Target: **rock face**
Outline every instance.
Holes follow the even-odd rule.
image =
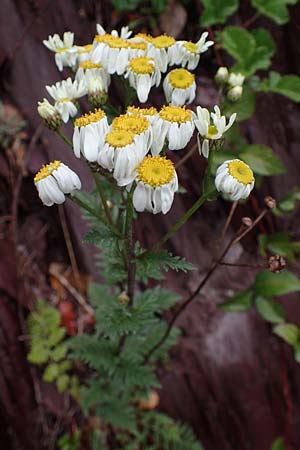
[[[215,273],[199,296],[180,318],[178,325],[184,330],[179,345],[172,351],[171,368],[159,370],[163,386],[161,393],[161,408],[176,418],[191,424],[207,450],[269,450],[272,441],[278,436],[285,436],[287,450],[297,450],[299,446],[299,433],[300,371],[289,349],[270,333],[270,328],[255,313],[239,314],[223,314],[216,305],[226,299],[229,290],[236,292],[249,286],[255,275],[252,269],[231,268],[223,266]],[[73,30],[77,38],[77,43],[85,44],[93,38],[96,20],[111,28],[111,20],[108,2],[83,2],[80,8],[75,0],[53,1],[41,1],[1,0],[0,5],[0,60],[2,76],[1,96],[16,106],[26,120],[33,136],[40,122],[35,109],[37,100],[45,96],[44,86],[60,79],[51,54],[41,45],[41,41],[50,34]],[[20,309],[30,306],[30,301],[21,293],[23,284],[13,259],[16,241],[10,241],[4,245],[2,239],[0,261],[0,422],[1,426],[0,443],[8,450],[32,450],[41,448],[40,423],[48,405],[56,402],[55,393],[47,392],[47,401],[36,392],[35,377],[26,361],[24,345],[18,337],[23,333]],[[299,183],[300,154],[297,147],[300,140],[300,114],[298,106],[278,96],[272,95],[259,95],[256,116],[243,126],[249,141],[269,145],[283,160],[287,168],[287,174],[265,180],[261,191],[247,205],[238,207],[231,230],[238,227],[242,216],[255,216],[265,193],[279,198]],[[206,206],[194,216],[188,229],[184,228],[169,244],[170,250],[185,257],[201,269],[186,276],[169,274],[167,282],[185,298],[199,283],[210,263],[214,240],[224,223],[229,206],[220,201]],[[205,163],[196,154],[178,171],[181,182],[188,190],[188,194],[178,195],[172,211],[165,217],[154,217],[144,213],[136,233],[144,243],[153,242],[198,196]],[[300,7],[294,7],[290,25],[281,29],[260,18],[256,25],[271,28],[278,46],[278,54],[274,61],[274,69],[282,73],[300,73],[299,41],[300,35],[298,22]],[[43,129],[31,146],[27,165],[30,174],[50,159],[60,158],[80,174],[85,190],[92,186],[85,168],[53,134]],[[28,194],[29,207],[22,204],[22,220],[49,222],[54,230],[48,240],[63,242],[59,226],[53,217],[53,212],[41,208],[32,185],[25,180],[20,193],[20,202]],[[80,245],[84,225],[78,215],[78,210],[71,205],[66,205],[67,220],[71,228],[71,235],[82,268],[93,273],[94,268],[89,255]],[[229,256],[231,262],[255,260],[255,241],[253,236],[233,249]],[[293,295],[283,300],[289,320],[296,321],[300,316],[299,296]],[[202,78],[202,85],[208,87],[205,99],[200,92],[199,102],[214,103],[215,92],[208,79]],[[281,230],[276,219],[264,221],[263,230],[272,232]],[[286,228],[299,230],[299,218],[285,223]],[[0,176],[1,184],[7,175],[4,162],[1,158]],[[243,20],[252,14],[243,6]],[[1,215],[6,213],[2,201]],[[50,413],[57,415],[54,406]]]

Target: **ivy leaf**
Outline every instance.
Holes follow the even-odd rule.
[[[279,158],[273,151],[270,147],[263,145],[248,145],[244,146],[242,151],[239,155],[241,159],[249,165],[255,173],[266,176],[277,175],[281,174],[285,172],[285,168],[282,162]]]
[[[246,290],[237,294],[233,297],[231,298],[227,301],[219,305],[218,306],[222,309],[227,312],[240,312],[248,310],[252,305],[252,301],[253,293],[251,290]]]
[[[262,14],[270,18],[279,25],[283,25],[289,21],[289,13],[287,7],[287,5],[297,4],[297,0],[252,0],[252,5]]]
[[[284,311],[281,305],[269,299],[264,298],[264,297],[259,296],[255,298],[255,303],[257,311],[261,316],[264,319],[269,322],[277,324],[280,323],[284,322],[285,318],[284,315]]]
[[[300,102],[300,77],[296,75],[286,75],[282,76],[278,73],[273,71],[269,73],[269,78],[262,81],[261,85],[260,85],[259,89],[266,92],[272,92],[280,94],[285,96],[291,100],[296,102]]]
[[[254,285],[254,289],[257,294],[266,297],[278,296],[294,292],[300,291],[300,280],[292,273],[286,270],[285,270],[280,273],[273,273],[267,270],[266,270],[259,273],[256,278]]]
[[[216,24],[221,24],[225,22],[228,17],[235,13],[238,8],[239,3],[238,0],[202,0],[202,5],[203,3],[205,9],[200,19],[201,25],[207,27]]]
[[[298,327],[296,325],[288,323],[283,323],[285,324],[280,324],[274,327],[273,331],[277,336],[281,337],[284,341],[293,346],[297,345],[298,342],[300,337],[300,331]]]

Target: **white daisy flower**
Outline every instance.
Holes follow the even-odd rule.
[[[108,34],[102,35],[96,35],[94,41],[94,48],[91,54],[91,61],[96,64],[101,63],[110,75],[116,73],[119,75],[123,75],[125,71],[129,59],[129,55],[130,45],[127,40],[123,39],[119,37]]]
[[[39,172],[35,175],[34,180],[35,185],[38,191],[38,194],[42,202],[47,206],[51,206],[55,203],[60,204],[65,201],[65,194],[73,194],[77,190],[81,190],[81,182],[77,174],[64,164],[59,161],[54,161],[42,167]]]
[[[241,199],[246,199],[249,195],[253,188],[255,182],[253,173],[250,167],[242,161],[238,159],[234,159],[225,161],[217,170],[216,174],[215,183],[216,189],[220,192],[227,194],[232,201],[237,201]]]
[[[128,79],[130,86],[134,88],[137,92],[137,95],[140,102],[143,103],[147,101],[148,97],[151,87],[155,85],[158,87],[161,79],[161,74],[157,67],[153,58],[143,57],[137,57],[139,58],[134,58],[129,61],[126,72],[124,77]]]
[[[38,106],[37,107],[38,113],[43,120],[46,125],[49,129],[56,130],[61,126],[62,120],[61,116],[58,110],[51,104],[50,104],[48,100],[44,98],[42,102],[38,102]]]
[[[83,96],[86,95],[87,91],[84,81],[79,82],[75,80],[73,83],[71,77],[66,80],[60,81],[54,85],[50,86],[46,86],[47,91],[55,101],[55,106],[61,115],[62,119],[65,123],[69,120],[69,116],[74,117],[77,112],[77,108],[74,103],[74,101]]]
[[[146,53],[148,48],[148,44],[146,42],[142,41],[136,41],[133,39],[132,39],[128,41],[129,45],[129,60],[133,58],[144,57],[142,56],[147,56]]]
[[[63,41],[57,33],[52,36],[48,36],[48,40],[43,40],[43,44],[51,51],[55,52],[55,61],[58,68],[61,72],[63,69],[63,67],[71,67],[73,70],[76,66],[77,54],[77,48],[73,45],[74,39],[74,33],[70,32],[65,32],[63,36]]]
[[[76,73],[75,78],[79,83],[82,79],[88,87],[88,83],[91,78],[99,78],[102,83],[102,88],[106,93],[110,84],[110,76],[100,63],[96,64],[91,61],[87,59],[88,60],[81,61],[78,66],[77,72]]]
[[[159,70],[164,73],[167,69],[168,63],[169,65],[173,58],[173,51],[175,47],[176,41],[173,37],[166,35],[162,35],[152,38],[149,42],[148,50],[147,52],[147,56],[153,58]]]
[[[143,108],[138,107],[134,106],[128,106],[126,113],[126,114],[136,116],[138,117],[141,116],[145,117],[151,124],[151,125],[157,120],[158,116],[158,112],[156,108],[155,107]]]
[[[106,115],[100,108],[94,112],[91,112],[76,119],[74,123],[73,146],[75,156],[79,158],[81,153],[87,161],[93,162],[97,161],[100,149],[103,147],[106,134],[109,128]]]
[[[111,171],[113,170],[113,175],[119,186],[125,186],[131,183],[134,179],[135,175],[135,171],[138,165],[143,159],[148,150],[140,146],[133,132],[122,130],[112,130],[106,134],[104,146],[100,150],[98,158],[98,162],[102,167]]]
[[[165,215],[170,209],[174,199],[174,194],[178,189],[178,181],[176,172],[172,161],[164,157],[156,156],[152,157],[148,155],[138,166],[136,170],[136,187],[133,196],[133,204],[136,211],[141,212],[146,210],[154,214],[161,212]]]
[[[80,46],[76,46],[77,54],[77,62],[79,65],[79,63],[90,59],[90,56],[93,49],[93,44],[86,44],[88,45]]]
[[[163,83],[163,87],[166,99],[168,103],[171,103],[176,106],[182,106],[185,104],[190,104],[194,99],[196,95],[196,90],[195,75],[191,73],[185,69],[177,69],[171,70],[165,78]]]
[[[122,27],[120,33],[120,37],[117,30],[112,30],[111,35],[117,37],[119,37],[125,40],[129,38],[132,34],[132,30],[130,30],[128,26],[124,26],[126,27]],[[108,33],[104,30],[104,29],[99,23],[98,25],[97,23],[96,28],[98,35],[103,35]]]
[[[240,73],[230,73],[228,80],[228,84],[232,87],[238,86],[242,86],[244,82],[245,78],[245,76]]]
[[[198,114],[193,113],[194,117],[194,121],[197,128],[199,132],[198,136],[199,152],[201,156],[201,154],[206,158],[208,158],[209,152],[209,147],[211,142],[222,138],[223,134],[232,126],[234,122],[236,117],[236,112],[230,116],[228,124],[226,124],[226,117],[221,115],[220,108],[216,105],[214,108],[215,112],[209,113],[209,111],[205,108],[198,106],[196,110]]]
[[[190,110],[180,106],[168,105],[170,106],[165,106],[159,111],[158,118],[153,124],[153,133],[154,137],[151,151],[153,155],[158,155],[163,148],[166,137],[168,140],[168,148],[171,150],[179,150],[185,148],[193,134],[195,126],[192,117],[192,113]]]
[[[148,152],[152,144],[153,138],[153,130],[150,122],[147,118],[142,116],[136,116],[124,114],[119,116],[114,119],[111,125],[112,130],[125,131],[129,131],[135,135],[135,140],[137,143],[143,156]]]
[[[208,32],[204,32],[201,36],[199,40],[195,43],[188,41],[177,41],[176,46],[171,51],[171,65],[181,65],[189,70],[194,70],[197,66],[199,62],[201,54],[207,51],[210,46],[214,45],[214,41],[206,41],[207,35],[208,37]]]

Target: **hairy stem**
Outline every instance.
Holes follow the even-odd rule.
[[[56,132],[65,143],[73,149],[73,144],[67,137],[59,128],[57,131],[56,129]]]
[[[114,224],[111,215],[111,213],[108,207],[105,192],[99,179],[96,173],[92,170],[91,171],[91,172],[95,182],[97,190],[101,199],[101,200],[106,218],[109,223],[110,223],[113,228],[114,226]]]

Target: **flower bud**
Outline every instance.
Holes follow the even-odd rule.
[[[103,84],[101,79],[99,78],[93,77],[88,80],[88,100],[91,104],[93,107],[98,108],[107,102],[108,97],[107,94],[103,88]]]
[[[240,73],[231,73],[228,80],[228,83],[231,87],[242,86],[244,82],[245,78],[245,76]]]
[[[60,114],[54,106],[50,104],[48,100],[44,98],[42,102],[38,102],[38,106],[37,107],[38,113],[43,120],[46,126],[50,129],[54,131],[55,131],[60,127],[62,123],[62,119]]]
[[[269,196],[266,196],[264,199],[265,205],[270,209],[276,208],[276,201],[273,197]]]
[[[216,83],[219,84],[224,84],[227,82],[229,75],[229,73],[227,67],[220,67],[216,73],[215,78]]]
[[[286,264],[286,261],[284,257],[279,255],[273,255],[275,256],[271,256],[268,260],[268,267],[270,271],[274,273],[278,273],[285,268]]]
[[[242,223],[247,227],[251,227],[253,224],[253,222],[251,218],[249,217],[243,217],[242,219]]]
[[[125,305],[126,306],[129,302],[129,297],[125,291],[124,291],[120,293],[118,297],[118,301],[121,305]]]
[[[228,100],[232,101],[230,102],[235,102],[239,100],[242,96],[243,92],[243,87],[241,86],[235,86],[228,91],[227,96]]]
[[[151,390],[149,395],[147,399],[142,399],[139,401],[138,408],[141,410],[152,410],[156,408],[158,406],[159,402],[159,396],[157,392],[152,390]]]

